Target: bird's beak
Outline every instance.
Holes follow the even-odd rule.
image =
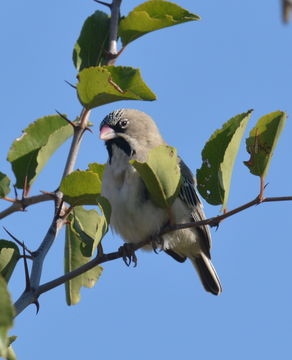
[[[101,129],[100,130],[100,139],[105,141],[113,139],[117,137],[117,136],[114,130],[107,125],[103,125]]]

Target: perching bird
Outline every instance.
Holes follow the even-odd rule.
[[[292,0],[282,0],[282,18],[284,23],[288,23],[289,21],[290,14],[292,10]]]
[[[104,173],[102,189],[102,194],[110,201],[112,210],[110,223],[114,230],[128,243],[136,243],[155,235],[168,224],[169,218],[166,210],[158,207],[152,202],[141,177],[129,162],[132,158],[139,161],[146,161],[149,150],[165,143],[153,119],[145,113],[134,109],[121,109],[112,112],[105,117],[100,126],[100,138],[105,141],[109,157]],[[170,232],[163,235],[163,250],[177,261],[182,262],[189,258],[195,267],[206,290],[216,295],[221,294],[222,288],[218,277],[210,259],[211,238],[208,226],[201,226]],[[195,181],[191,172],[180,158],[179,162],[182,178],[182,182],[179,195],[172,205],[171,211],[176,224],[203,220],[205,216],[195,188]]]

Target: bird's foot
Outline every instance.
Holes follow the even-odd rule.
[[[128,266],[133,262],[135,268],[137,265],[137,257],[135,253],[135,251],[133,247],[133,244],[129,243],[125,243],[124,245],[119,248],[119,251],[125,264]]]
[[[157,234],[158,235],[152,236],[151,240],[151,244],[154,252],[157,254],[158,254],[158,250],[156,249],[159,249],[159,253],[160,252],[164,250],[164,241],[163,237]]]
[[[152,236],[151,242],[153,250],[157,255],[158,253],[157,249],[159,249],[159,253],[160,252],[165,250],[165,243],[164,239],[162,235],[168,228],[170,224],[168,220],[167,223],[162,227],[158,233]]]

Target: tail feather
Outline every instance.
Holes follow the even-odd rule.
[[[190,258],[198,273],[201,281],[206,291],[210,292],[215,295],[219,295],[222,291],[222,287],[219,278],[213,265],[210,259],[203,253],[202,253],[197,256]]]

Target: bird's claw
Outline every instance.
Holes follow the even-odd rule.
[[[151,243],[153,251],[157,254],[160,252],[164,250],[164,240],[162,236],[155,235],[157,236],[153,236],[151,240]],[[159,252],[157,250],[159,247]]]
[[[135,253],[135,251],[132,244],[130,243],[126,243],[118,249],[121,254],[124,262],[128,267],[133,262],[135,268],[137,265],[137,257]]]

